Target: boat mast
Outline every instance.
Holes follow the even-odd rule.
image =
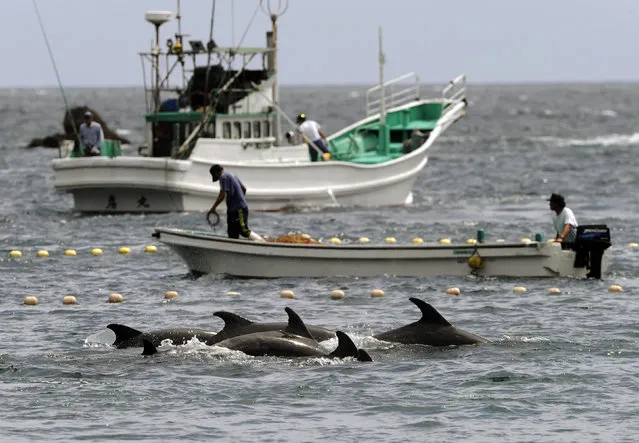
[[[266,0],[266,10],[264,7],[264,0],[260,0],[262,10],[270,16],[272,27],[272,55],[274,75],[274,81],[272,91],[272,99],[274,103],[279,105],[279,82],[278,59],[277,34],[277,21],[278,17],[284,14],[288,7],[288,0],[283,1],[279,0],[277,5],[277,9],[271,8],[270,0]],[[273,134],[276,140],[275,144],[280,146],[281,134],[281,112],[277,111],[274,123]]]
[[[159,112],[160,102],[160,82],[161,84],[160,75],[160,56],[161,52],[159,40],[159,30],[160,26],[170,20],[172,15],[171,11],[150,11],[145,14],[145,19],[155,26],[156,42],[152,52],[153,59],[153,64],[152,68],[155,74],[155,81],[153,94],[154,108],[155,113]]]
[[[385,154],[387,153],[387,149],[389,142],[389,135],[387,130],[386,121],[385,93],[384,80],[384,71],[385,57],[383,52],[382,37],[382,27],[379,25],[379,71],[380,93],[380,135],[379,140],[381,151]]]
[[[384,75],[384,68],[385,60],[383,52],[382,41],[382,28],[383,27],[379,26],[379,71],[380,93],[380,124],[384,127],[386,122],[385,101]]]

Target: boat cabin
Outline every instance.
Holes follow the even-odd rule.
[[[219,65],[212,65],[207,71],[207,67],[196,67],[185,91],[180,96],[162,101],[157,112],[150,112],[145,115],[147,144],[149,148],[147,155],[155,157],[164,157],[173,156],[184,143],[192,132],[206,119],[207,120],[199,134],[199,138],[213,138],[230,140],[267,139],[273,136],[272,124],[275,113],[268,101],[261,95],[255,92],[254,85],[259,84],[266,88],[270,86],[273,80],[267,69],[257,70],[225,70]]]

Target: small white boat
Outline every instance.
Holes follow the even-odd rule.
[[[240,178],[248,189],[247,200],[251,211],[277,211],[293,207],[358,206],[386,206],[411,204],[413,184],[427,163],[427,152],[444,132],[466,113],[465,74],[451,81],[434,97],[423,97],[418,76],[414,72],[384,82],[382,67],[384,60],[380,45],[380,83],[366,92],[366,110],[353,118],[354,123],[327,137],[331,160],[311,162],[308,145],[295,136],[283,137],[281,118],[286,117],[280,108],[277,65],[276,23],[267,35],[265,47],[220,47],[212,40],[205,44],[198,40],[190,40],[188,49],[178,26],[177,41],[168,40],[166,49],[160,44],[158,27],[172,18],[168,10],[146,13],[146,19],[156,25],[156,41],[152,51],[141,54],[143,63],[150,63],[150,87],[145,79],[147,104],[146,123],[146,143],[139,156],[125,155],[112,143],[105,143],[100,157],[81,157],[81,151],[53,161],[55,189],[74,194],[74,211],[95,213],[208,211],[219,190],[218,184],[211,181],[209,169],[215,162]],[[248,68],[261,57],[261,65]],[[208,63],[195,62],[205,57]]]
[[[221,274],[230,276],[250,278],[315,277],[347,276],[368,277],[386,275],[408,277],[460,276],[472,274],[482,276],[527,277],[600,277],[608,271],[611,255],[609,241],[583,245],[574,249],[562,249],[562,244],[545,242],[515,243],[494,243],[478,242],[474,244],[432,245],[421,243],[407,245],[387,244],[381,245],[359,244],[301,244],[251,241],[231,239],[208,232],[168,228],[156,228],[153,236],[173,249],[186,263],[190,271],[195,274]]]

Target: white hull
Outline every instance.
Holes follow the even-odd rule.
[[[209,171],[211,164],[220,163],[228,171],[238,176],[247,187],[247,201],[252,211],[277,211],[292,207],[357,206],[390,206],[410,203],[412,197],[411,190],[418,174],[427,164],[427,151],[447,128],[464,113],[464,104],[460,102],[451,106],[422,146],[410,153],[391,161],[370,165],[336,161],[310,163],[307,145],[287,146],[274,146],[261,140],[232,140],[200,138],[188,160],[125,156],[111,158],[99,157],[54,159],[54,188],[72,193],[74,197],[74,210],[82,212],[141,212],[208,211],[219,190],[217,184],[212,183]],[[379,117],[374,115],[355,124],[359,125]],[[417,103],[411,103],[394,109],[409,108]],[[349,130],[352,126],[339,132],[335,136]]]
[[[586,278],[587,268],[574,268],[575,252],[561,249],[561,245],[556,243],[505,244],[501,243],[470,245],[429,245],[419,244],[403,246],[393,245],[308,245],[254,242],[246,240],[234,240],[204,232],[164,228],[157,228],[153,235],[162,242],[169,245],[186,263],[190,271],[203,274],[220,274],[239,277],[257,278],[346,276],[367,277],[387,275],[409,277],[460,276],[472,274],[483,276],[526,277],[569,277]],[[469,266],[468,259],[475,251],[482,257],[483,268],[474,270]],[[601,267],[602,275],[608,271],[611,252],[608,248],[604,253]]]

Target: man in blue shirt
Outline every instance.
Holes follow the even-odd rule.
[[[219,180],[220,184],[220,192],[214,204],[207,215],[207,217],[212,213],[216,213],[216,208],[222,201],[226,199],[227,207],[227,230],[229,238],[233,238],[237,239],[240,235],[254,241],[264,241],[264,239],[257,234],[251,231],[248,225],[248,206],[245,199],[246,188],[238,178],[230,173],[224,171],[223,166],[216,164],[209,169],[214,183]]]

